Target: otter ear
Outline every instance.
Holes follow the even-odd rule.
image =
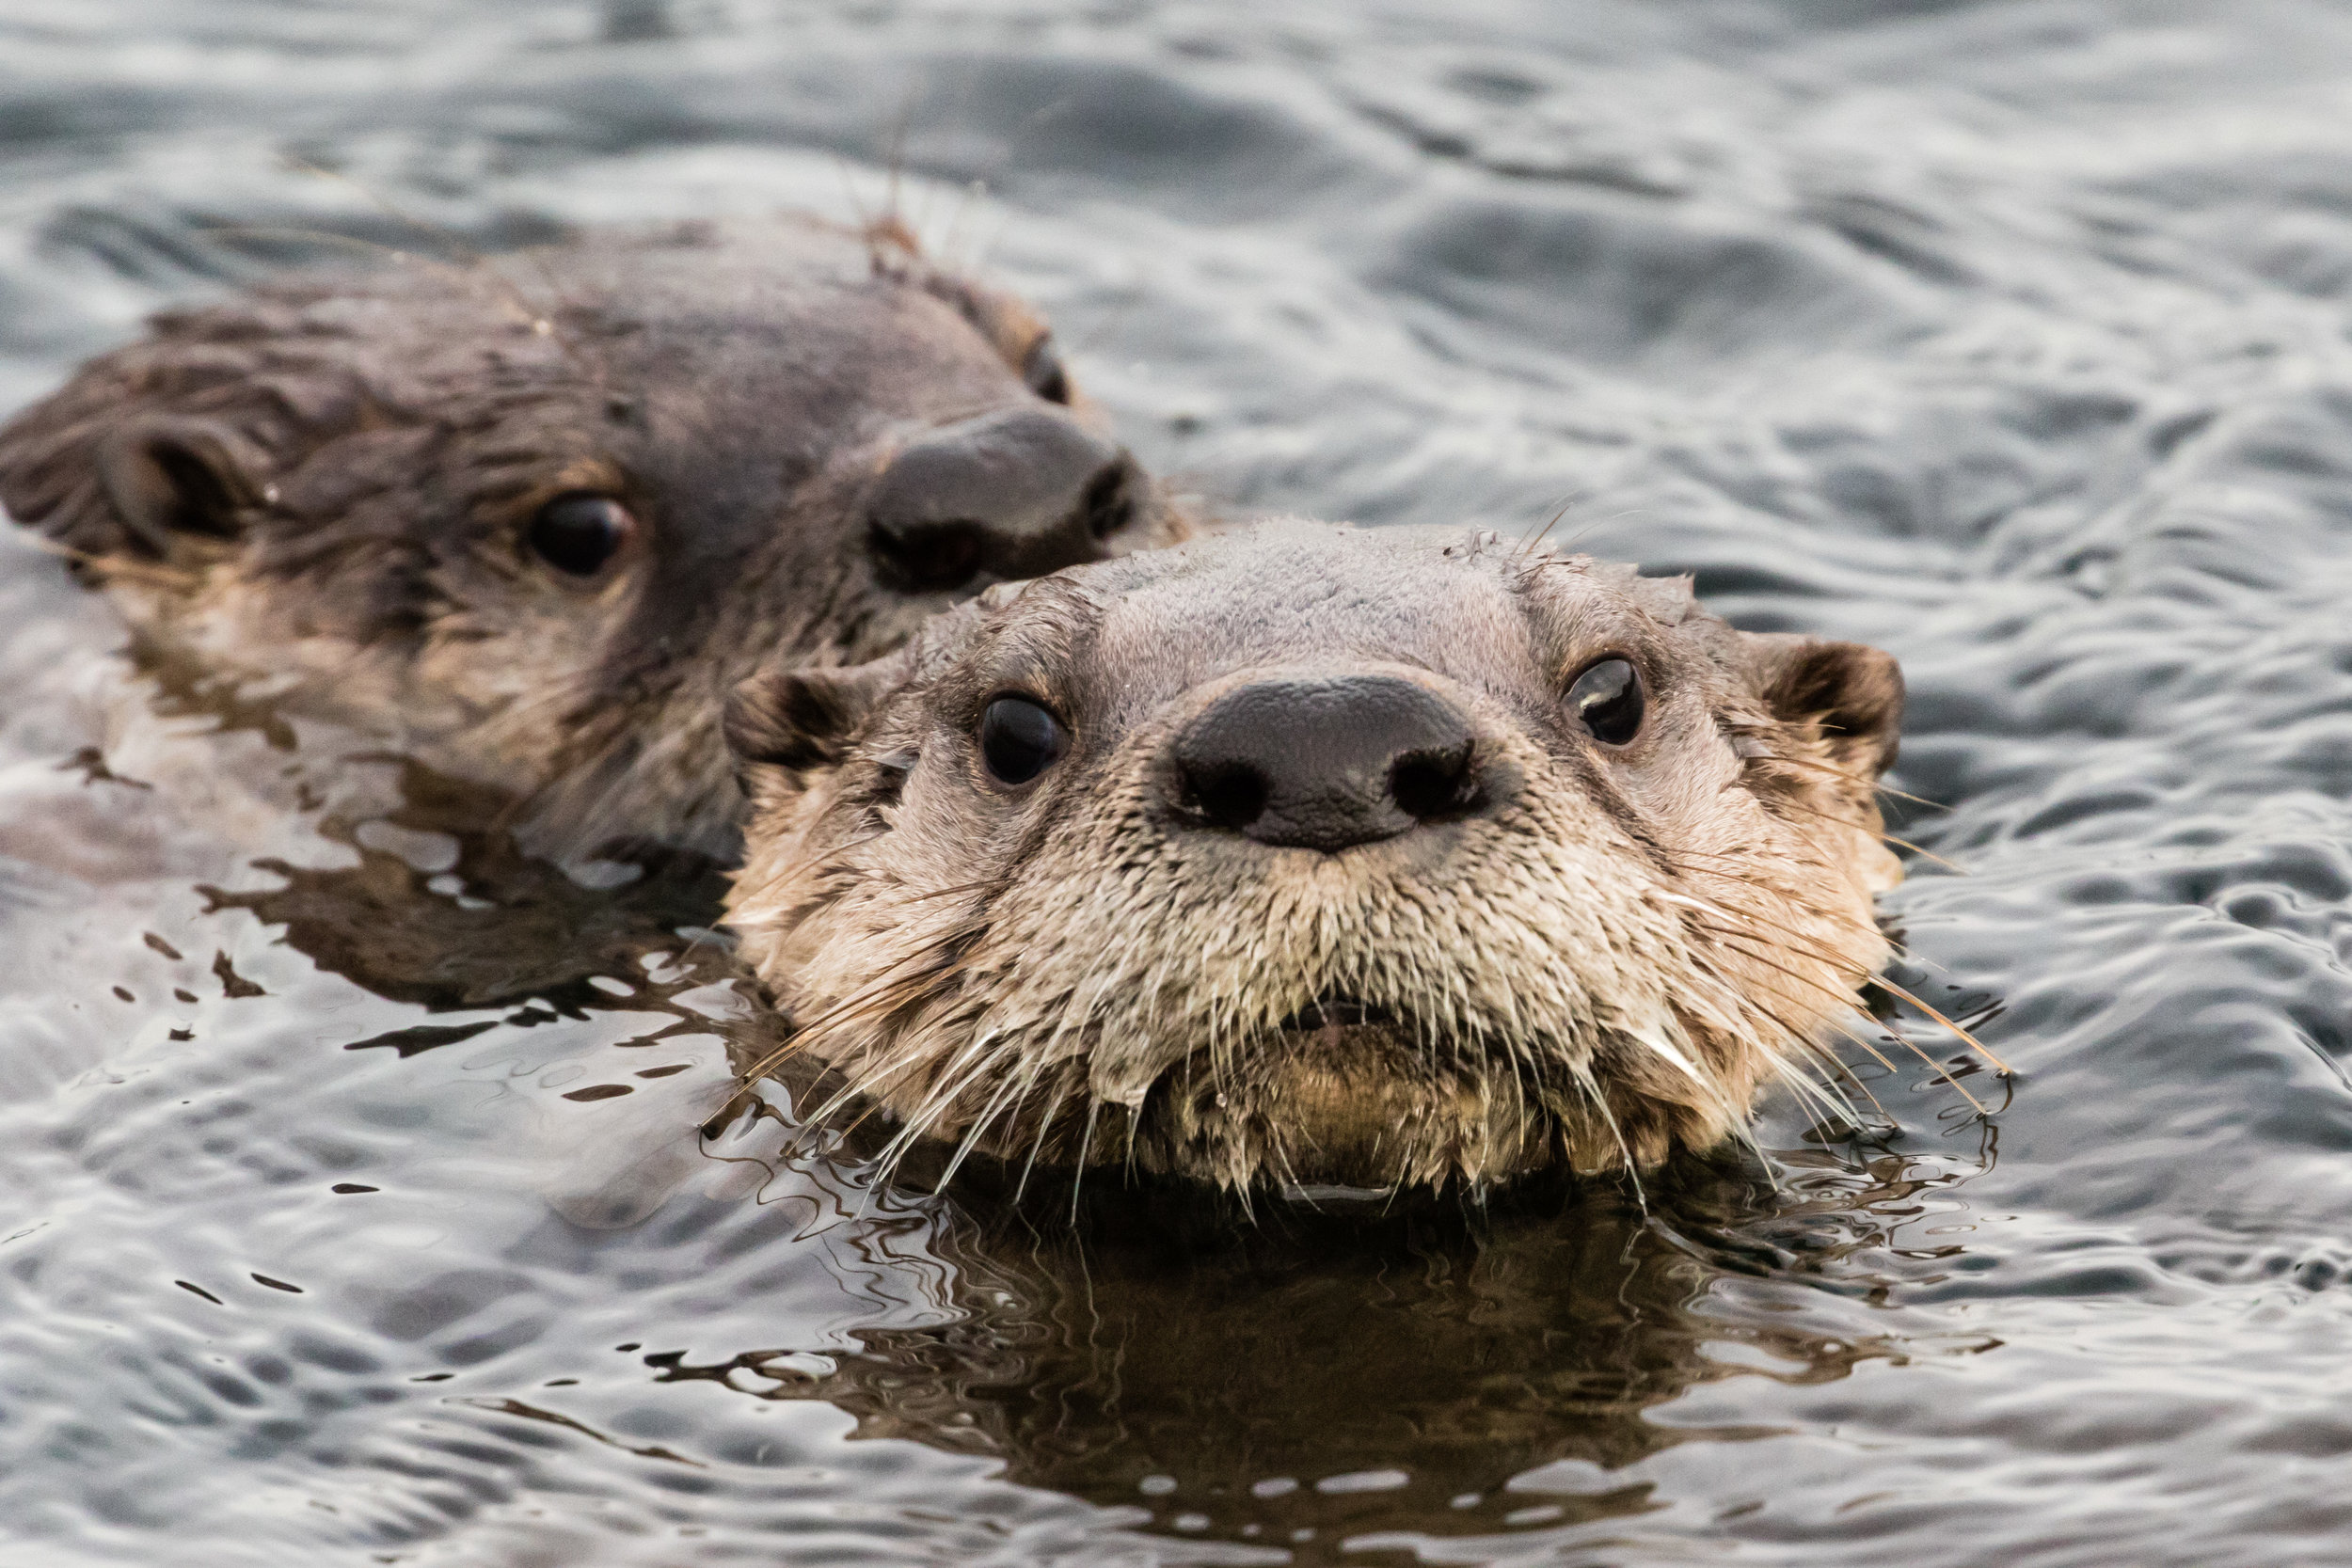
[[[757,673],[736,687],[728,700],[723,727],[747,796],[759,770],[775,769],[794,788],[803,787],[806,775],[840,765],[864,724],[883,699],[905,684],[913,666],[908,651],[854,667],[811,667]]]
[[[1874,780],[1893,764],[1897,754],[1905,688],[1899,666],[1890,655],[1866,645],[1778,634],[1746,634],[1745,641],[1757,657],[1756,680],[1759,694],[1772,715],[1787,723],[1816,726],[1835,766],[1860,777]]]
[[[242,513],[262,502],[268,459],[251,441],[225,422],[198,417],[153,415],[130,420],[101,436],[94,453],[99,483],[119,524],[155,554],[167,553],[175,533],[233,539],[240,531]]]
[[[135,552],[160,558],[170,555],[176,536],[235,537],[244,513],[263,500],[271,459],[249,437],[226,421],[196,416],[144,413],[90,419],[83,407],[39,405],[0,434],[0,499],[13,517],[73,550],[94,556]]]

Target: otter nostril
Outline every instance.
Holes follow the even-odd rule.
[[[865,514],[890,586],[916,592],[963,592],[977,579],[1032,578],[1110,553],[1103,541],[1142,518],[1150,500],[1148,481],[1122,450],[1063,412],[1037,404],[965,420],[921,434],[888,456],[865,497]]]
[[[1235,832],[1246,829],[1263,815],[1271,795],[1270,781],[1256,768],[1242,761],[1183,769],[1188,806],[1209,824]]]
[[[891,577],[905,588],[918,592],[948,592],[964,586],[979,571],[987,546],[982,526],[967,521],[948,521],[893,528],[877,523],[870,529],[873,551]]]
[[[1104,468],[1089,483],[1082,498],[1082,508],[1089,532],[1097,540],[1105,539],[1128,527],[1134,520],[1136,509],[1130,483],[1129,466],[1123,461]]]
[[[1231,831],[1262,844],[1332,853],[1478,814],[1487,808],[1486,774],[1469,716],[1447,693],[1409,679],[1382,674],[1304,675],[1255,679],[1221,693],[1168,741],[1174,810],[1200,825]]]
[[[1466,742],[1454,749],[1408,752],[1396,758],[1389,772],[1389,795],[1400,810],[1421,822],[1430,822],[1473,809],[1477,803],[1472,744]]]

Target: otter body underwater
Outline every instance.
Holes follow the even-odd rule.
[[[1791,1076],[1888,954],[1871,902],[1901,874],[1881,838],[1873,784],[1894,757],[1903,687],[1890,657],[1854,644],[1740,632],[1695,606],[1687,582],[1516,547],[1486,533],[1280,523],[995,590],[934,622],[899,653],[857,671],[778,670],[745,684],[727,719],[753,803],[729,921],[793,1034],[784,1052],[830,1070],[816,1123],[862,1101],[894,1119],[886,1164],[920,1144],[989,1156],[1015,1172],[1115,1163],[1236,1189],[1480,1185],[1546,1168],[1638,1171],[1739,1133],[1764,1081]]]
[[[437,772],[504,793],[523,841],[554,858],[591,855],[607,844],[653,843],[732,857],[740,803],[718,729],[724,694],[778,645],[818,663],[866,660],[896,645],[928,616],[983,586],[1175,538],[1184,529],[1070,382],[1041,319],[1019,301],[928,262],[897,230],[858,232],[790,218],[598,234],[494,264],[403,264],[276,282],[230,302],[164,313],[147,339],[87,363],[65,387],[0,429],[0,502],[105,589],[146,654],[358,728]]]

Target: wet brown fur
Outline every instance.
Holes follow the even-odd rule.
[[[1893,757],[1902,683],[1891,658],[1857,645],[1741,633],[1696,608],[1687,584],[1457,531],[1350,531],[1290,522],[999,590],[935,623],[898,656],[857,672],[781,671],[747,684],[730,718],[753,796],[747,858],[729,904],[743,951],[796,1032],[788,1050],[833,1069],[849,1091],[802,1110],[820,1120],[888,1113],[894,1155],[925,1139],[1025,1166],[1123,1162],[1227,1186],[1477,1184],[1550,1166],[1641,1169],[1736,1135],[1767,1079],[1794,1080],[1887,954],[1871,898],[1900,877],[1881,838],[1872,784]],[[1472,816],[1328,854],[1188,827],[1168,808],[1164,742],[1218,694],[1264,673],[1382,673],[1423,684],[1470,713],[1494,804]],[[981,708],[1003,692],[1027,694],[1064,717],[1074,749],[1034,784],[1009,792],[985,778],[972,740]],[[1608,654],[1635,660],[1651,703],[1642,734],[1621,750],[1593,742],[1561,705],[1573,676]],[[1309,1011],[1337,998],[1374,1006],[1387,1022]]]
[[[100,357],[0,431],[0,501],[103,586],[141,638],[182,659],[373,730],[426,766],[512,796],[515,825],[548,853],[584,854],[612,841],[655,840],[731,855],[740,804],[718,730],[724,693],[779,647],[817,664],[854,664],[888,650],[959,594],[892,591],[866,557],[857,498],[902,439],[931,427],[1039,401],[1020,373],[1045,324],[1019,301],[930,263],[895,222],[865,231],[786,218],[597,234],[535,253],[458,267],[403,259],[365,272],[286,280],[224,303],[164,313],[145,340]],[[592,584],[566,578],[530,554],[522,533],[538,506],[580,489],[618,497],[644,525],[633,554]],[[1183,531],[1164,503],[1147,498],[1123,545],[1160,544]],[[1080,400],[1071,413],[1098,428],[1103,418]]]

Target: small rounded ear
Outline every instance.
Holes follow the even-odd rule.
[[[1744,639],[1756,659],[1756,687],[1767,708],[1783,722],[1816,726],[1835,766],[1864,778],[1874,780],[1896,761],[1904,697],[1904,680],[1895,657],[1867,645],[1778,634],[1748,634]]]
[[[224,420],[194,416],[93,409],[94,394],[112,388],[102,377],[97,387],[75,384],[0,429],[0,500],[15,520],[87,557],[130,553],[167,557],[177,535],[235,536],[245,510],[262,503],[273,461],[250,437]]]
[[[911,670],[911,659],[902,652],[855,667],[814,667],[761,672],[738,684],[727,701],[723,728],[740,778],[758,768],[779,769],[797,784],[810,773],[838,766],[846,757],[865,721],[884,698],[903,685]]]
[[[241,513],[262,502],[268,458],[239,432],[222,422],[199,417],[155,415],[131,419],[100,437],[93,452],[100,487],[120,526],[154,555],[168,554],[173,534],[196,534],[225,539],[238,535]]]

